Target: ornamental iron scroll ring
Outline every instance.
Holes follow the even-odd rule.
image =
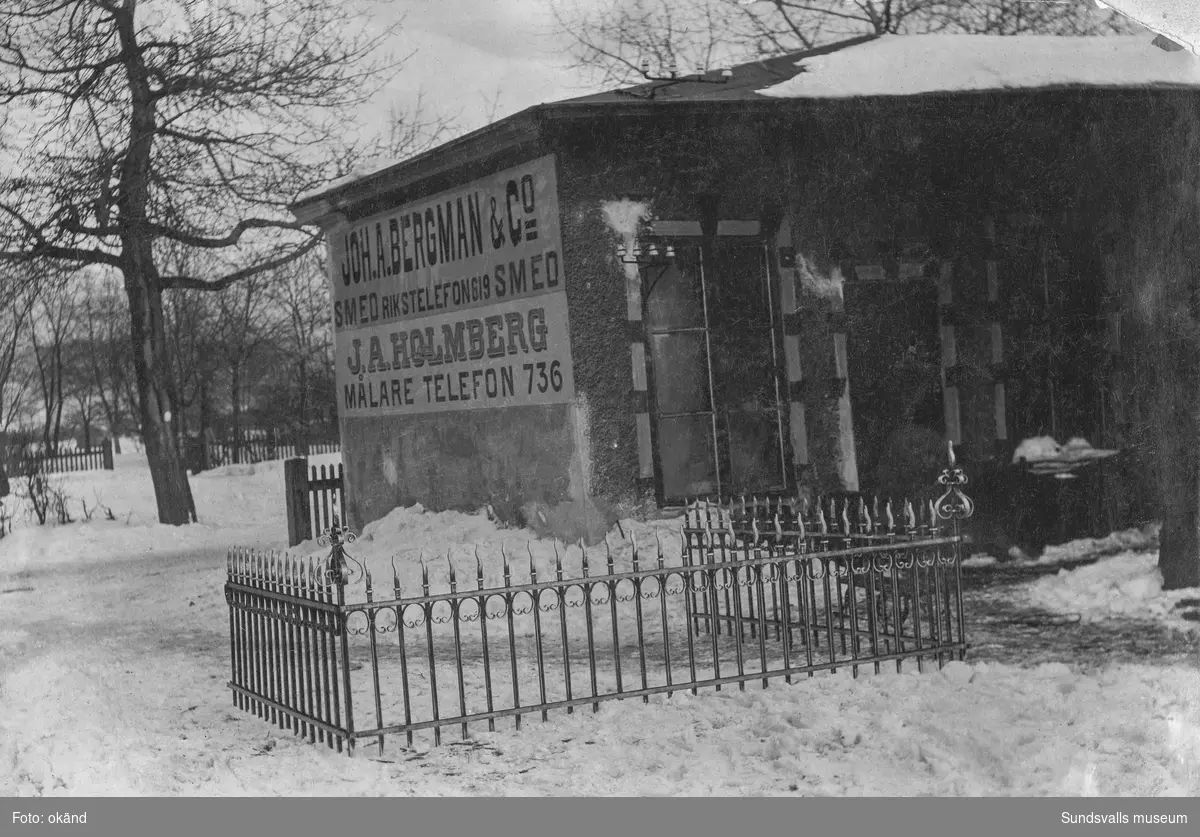
[[[458,608],[456,603],[444,601],[427,602],[427,621],[433,624],[438,625],[448,624],[458,620]],[[445,616],[437,616],[434,611],[438,604],[446,604]]]
[[[937,563],[942,566],[952,566],[958,562],[958,555],[954,550],[946,549],[942,549],[937,551]]]
[[[414,629],[424,626],[427,622],[425,605],[419,603],[415,604],[406,604],[400,606],[401,614],[401,622],[405,628]],[[407,616],[408,610],[413,610],[418,614],[418,618],[411,618]]]
[[[483,596],[483,612],[486,619],[498,619],[508,616],[510,604],[509,597],[501,593],[488,593]],[[497,609],[488,607],[494,602],[499,602],[501,606]]]
[[[372,610],[371,626],[377,634],[386,634],[398,631],[398,619],[395,607],[386,607]],[[380,619],[381,616],[390,616],[390,621]]]
[[[345,613],[343,617],[346,633],[351,636],[364,636],[373,631],[374,627],[374,612],[369,612],[363,608],[356,608]],[[355,627],[361,621],[361,627]]]
[[[532,611],[535,605],[533,598],[527,591],[518,591],[518,592],[506,595],[508,603],[508,610],[511,615],[516,616],[522,616],[529,615]],[[524,595],[529,602],[529,607],[521,607],[517,605],[516,600],[518,595]]]
[[[830,575],[830,570],[826,563],[826,559],[811,558],[805,562],[806,566],[804,574],[810,581],[822,580]],[[816,570],[819,566],[820,570]]]
[[[549,613],[557,611],[562,607],[562,598],[558,590],[547,588],[543,588],[529,592],[533,606],[541,613]],[[543,594],[550,593],[548,597]]]
[[[479,599],[473,597],[460,600],[456,609],[456,618],[463,623],[470,623],[478,621],[484,615],[484,609]]]

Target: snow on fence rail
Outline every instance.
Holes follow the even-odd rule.
[[[503,558],[503,585],[485,587],[483,562],[477,557],[476,578],[459,580],[451,563],[446,589],[433,590],[423,563],[419,590],[404,590],[394,565],[391,591],[377,591],[370,573],[345,551],[355,537],[335,521],[323,539],[333,549],[320,561],[236,549],[229,552],[225,590],[230,612],[231,680],[234,704],[312,741],[352,753],[360,740],[383,749],[385,736],[430,730],[439,744],[442,728],[486,723],[492,731],[498,718],[512,717],[518,729],[523,717],[619,699],[647,699],[653,694],[737,686],[846,668],[897,666],[962,659],[967,648],[960,571],[963,539],[958,524],[972,513],[961,470],[947,470],[941,479],[947,490],[937,503],[878,513],[844,499],[827,518],[823,504],[694,505],[686,512],[680,562],[668,565],[661,548],[644,562],[634,542],[629,569],[616,567],[610,548],[601,558],[580,545],[581,574],[565,577],[557,545],[552,570],[539,572],[530,547],[528,566]]]
[[[112,441],[105,438],[100,445],[89,448],[77,448],[73,450],[61,450],[57,453],[29,452],[20,448],[11,448],[4,452],[4,467],[6,472],[11,475],[27,474],[31,469],[45,473],[63,473],[96,470],[114,470]]]

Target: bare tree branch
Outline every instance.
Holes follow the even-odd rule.
[[[160,277],[163,288],[178,289],[190,289],[210,291],[218,291],[249,277],[273,270],[298,259],[313,249],[324,240],[321,235],[313,235],[303,244],[281,255],[255,265],[235,271],[213,279],[207,279],[186,275],[172,275]]]
[[[1011,35],[1024,33],[1098,35],[1131,31],[1128,23],[1113,13],[1100,13],[1087,1],[1051,3],[1026,0],[762,0],[753,4],[734,0],[604,0],[582,4],[580,0],[551,0],[556,24],[573,41],[568,50],[572,67],[592,71],[605,86],[638,82],[643,61],[659,72],[675,65],[686,71],[728,61],[745,61],[803,49],[861,34],[950,32]]]

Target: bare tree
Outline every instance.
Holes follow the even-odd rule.
[[[220,352],[224,367],[228,374],[230,409],[230,427],[234,445],[233,456],[235,463],[241,461],[242,418],[247,376],[251,360],[271,342],[278,330],[279,322],[271,308],[271,299],[267,292],[270,274],[261,274],[244,280],[238,287],[227,289],[218,299],[219,321],[221,325]]]
[[[683,73],[804,49],[858,35],[942,33],[1096,35],[1130,31],[1129,21],[1110,11],[1098,12],[1090,0],[1047,2],[1032,0],[606,0],[580,5],[579,0],[552,0],[552,9],[560,29],[571,38],[570,54],[575,68],[594,71],[600,84],[615,85],[637,80],[645,63],[656,73],[674,68]]]
[[[320,374],[332,370],[332,330],[329,311],[329,291],[322,262],[314,255],[278,270],[271,285],[274,301],[285,316],[280,338],[283,353],[290,361],[285,367],[290,377],[295,400],[292,407],[299,442],[303,446],[308,443],[311,420],[312,385],[317,381],[329,380],[329,374]]]
[[[82,304],[84,308],[83,326],[86,330],[85,342],[88,348],[83,360],[116,453],[121,453],[120,439],[125,427],[128,406],[132,408],[133,402],[126,401],[126,384],[133,378],[132,356],[129,338],[129,305],[108,287],[93,284],[86,288]]]
[[[217,381],[222,363],[220,342],[223,327],[219,320],[218,295],[189,289],[175,290],[164,302],[164,329],[167,343],[168,369],[167,387],[176,408],[172,415],[172,430],[176,437],[182,437],[194,426],[204,436],[216,413],[215,404]],[[193,408],[198,408],[197,425],[189,425],[188,413]]]
[[[63,411],[69,394],[67,385],[69,342],[77,324],[79,313],[75,297],[76,287],[56,276],[56,280],[39,288],[34,321],[28,329],[42,402],[42,450],[47,455],[56,455],[61,437]]]
[[[172,430],[162,295],[173,289],[219,290],[293,260],[317,247],[320,232],[297,225],[285,212],[295,194],[348,172],[355,163],[379,150],[377,143],[353,129],[356,108],[370,99],[398,67],[379,52],[396,27],[373,28],[353,4],[313,0],[7,0],[0,8],[0,100],[9,110],[0,140],[9,173],[0,182],[0,260],[45,259],[106,266],[120,272],[128,302],[139,415],[161,522],[181,525],[197,517],[177,438]],[[211,253],[195,274],[163,271],[163,248],[169,244]]]
[[[28,279],[36,266],[27,264],[18,267],[10,266],[0,273],[0,443],[0,457],[2,457],[8,433],[24,407],[24,395],[32,379],[32,369],[21,362],[22,337],[28,337],[27,326],[36,297],[34,283]]]
[[[423,91],[418,91],[415,100],[410,106],[403,108],[393,104],[389,109],[387,133],[380,154],[394,160],[403,160],[428,150],[445,140],[455,128],[458,117],[430,111]]]

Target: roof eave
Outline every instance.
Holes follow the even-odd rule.
[[[540,134],[539,119],[543,106],[535,106],[478,129],[410,158],[359,178],[307,196],[290,204],[288,209],[300,223],[324,225],[352,205],[364,202],[474,161],[536,140]]]

